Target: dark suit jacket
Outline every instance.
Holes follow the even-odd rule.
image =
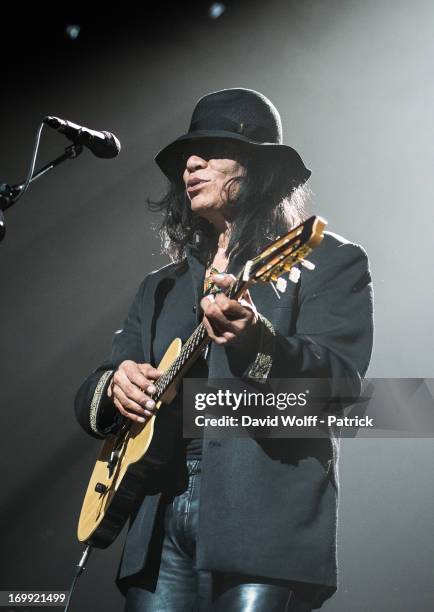
[[[337,589],[336,539],[338,483],[337,475],[338,441],[331,435],[325,439],[260,440],[249,438],[225,440],[211,440],[204,436],[196,565],[198,569],[255,575],[315,585],[317,607]],[[272,323],[273,329],[264,325],[259,351],[267,354],[265,376],[276,378],[295,377],[325,377],[335,380],[348,379],[353,395],[357,395],[371,356],[373,332],[373,296],[367,256],[362,248],[328,232],[309,258],[316,266],[314,271],[302,270],[298,284],[290,282],[279,300],[269,284],[251,287],[251,294],[258,311]],[[112,430],[115,411],[104,394],[112,371],[125,359],[157,364],[174,336],[186,340],[199,321],[204,269],[191,246],[184,265],[171,264],[147,276],[140,286],[121,333],[115,335],[110,358],[87,378],[78,392],[75,405],[78,421],[89,434],[101,438]],[[119,588],[125,589],[131,578],[143,573],[161,494],[147,495],[131,520],[118,578]],[[209,378],[230,378],[236,375],[254,375],[258,355],[212,343],[209,356]],[[236,271],[238,263],[233,261],[231,271]]]

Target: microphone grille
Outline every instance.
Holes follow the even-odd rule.
[[[120,153],[121,149],[121,144],[119,140],[115,135],[111,133],[106,131],[102,131],[102,133],[106,136],[107,140],[111,143],[116,151],[117,152],[113,154],[113,158],[114,157]]]

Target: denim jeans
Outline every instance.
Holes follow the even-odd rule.
[[[188,460],[187,465],[189,477],[187,489],[167,504],[164,516],[164,537],[161,552],[161,559],[155,591],[151,591],[144,585],[131,586],[127,591],[125,612],[312,612],[311,604],[298,598],[288,585],[282,581],[243,575],[204,572],[195,570],[195,556],[200,484],[200,460]]]

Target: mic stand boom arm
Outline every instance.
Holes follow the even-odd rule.
[[[0,184],[0,243],[4,237],[6,229],[3,212],[12,206],[24,194],[31,182],[36,180],[66,160],[78,157],[83,152],[83,146],[78,144],[72,144],[65,149],[64,153],[35,172],[34,167],[41,133],[43,125],[42,123],[38,130],[36,141],[31,164],[29,174],[26,180],[19,184],[10,186],[6,183]]]

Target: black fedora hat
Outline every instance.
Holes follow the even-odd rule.
[[[195,154],[206,141],[214,141],[218,144],[224,142],[239,143],[239,147],[257,155],[266,162],[277,161],[281,164],[282,170],[288,172],[288,183],[293,187],[301,186],[312,174],[305,166],[299,154],[291,147],[282,143],[282,128],[280,114],[270,100],[257,91],[244,88],[233,88],[220,90],[206,95],[198,101],[193,112],[188,132],[181,136],[161,150],[155,157],[155,161],[166,176],[172,180],[180,180],[185,166],[186,155]]]

